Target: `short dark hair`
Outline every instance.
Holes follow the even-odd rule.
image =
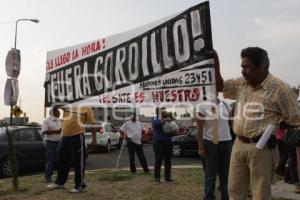
[[[241,54],[241,58],[246,58],[246,57],[250,59],[256,67],[259,67],[264,64],[268,70],[270,63],[267,51],[259,47],[248,47],[244,49],[242,49]]]
[[[55,106],[51,107],[51,108],[49,112],[50,115],[53,115],[55,113],[53,112],[59,111],[59,107]]]

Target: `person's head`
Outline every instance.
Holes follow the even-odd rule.
[[[257,47],[247,47],[241,51],[241,56],[242,62],[241,60],[242,74],[245,79],[250,85],[255,86],[259,85],[266,77],[268,75],[268,71],[270,63],[267,51],[261,48]]]
[[[160,113],[161,111],[161,119],[164,119],[168,117],[168,113],[166,109],[167,108],[161,108]]]
[[[156,107],[156,115],[157,117],[162,119],[166,117],[166,112],[167,114],[166,109],[165,107]]]
[[[50,111],[50,116],[54,117],[59,118],[60,114],[59,109],[58,107],[52,107]]]
[[[136,120],[136,112],[133,112],[131,115],[131,121],[135,122]]]

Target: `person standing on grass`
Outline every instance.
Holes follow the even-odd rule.
[[[44,121],[42,125],[42,132],[44,135],[44,141],[46,153],[45,174],[45,179],[46,183],[51,183],[52,181],[51,177],[52,179],[54,165],[57,160],[57,156],[58,146],[61,139],[60,132],[61,134],[61,126],[62,124],[60,118],[59,120],[60,114],[58,107],[52,107],[49,112],[50,116],[44,120]]]
[[[228,120],[231,109],[230,105],[226,104],[224,101],[220,101],[217,97],[217,102],[216,106],[218,115],[217,118],[217,123],[219,143],[214,145],[212,141],[213,140],[212,131],[213,130],[211,121],[213,116],[212,117],[211,107],[203,106],[199,106],[197,110],[197,122],[198,138],[199,154],[204,161],[205,183],[205,193],[204,200],[212,200],[216,199],[215,192],[215,184],[217,176],[219,177],[221,196],[221,200],[229,200],[228,191],[228,180],[229,166],[232,147],[232,139],[229,126]]]
[[[163,127],[164,126],[166,122],[168,117],[166,116],[168,115],[165,109],[161,107],[161,109],[157,108],[157,117],[154,117],[152,121],[153,137],[153,148],[155,156],[154,177],[155,182],[159,183],[160,181],[160,174],[162,161],[164,161],[165,169],[164,177],[166,182],[171,182],[175,181],[171,178],[171,169],[172,147],[172,136],[164,132]],[[159,117],[159,111],[160,113],[160,120]]]
[[[136,173],[135,158],[135,153],[136,153],[145,173],[149,173],[149,169],[148,166],[147,161],[144,154],[142,142],[142,135],[144,131],[144,129],[143,125],[140,121],[136,119],[136,113],[133,113],[132,116],[131,120],[126,122],[120,127],[120,131],[123,136],[124,139],[127,138],[127,145],[129,157],[130,165],[130,169],[131,173]]]
[[[234,131],[237,136],[233,146],[230,163],[228,186],[229,196],[230,200],[246,200],[250,182],[251,182],[251,188],[252,198],[256,200],[266,200],[271,198],[271,184],[275,170],[276,159],[277,160],[275,131],[274,131],[263,149],[257,149],[256,145],[265,130],[269,125],[273,125],[277,129],[279,126],[280,121],[284,120],[288,124],[294,127],[300,128],[300,109],[297,103],[297,98],[289,86],[285,83],[272,75],[269,71],[269,67],[270,63],[267,51],[259,47],[249,47],[241,50],[241,69],[243,77],[224,81],[224,83],[219,85],[218,91],[223,91],[224,98],[235,99],[237,100],[233,125]],[[219,68],[218,59],[215,63],[216,80],[217,84],[223,82]]]
[[[91,108],[87,107],[71,107],[69,108],[65,107],[61,109],[63,109],[64,113],[63,117],[62,132],[63,135],[59,145],[58,154],[58,174],[55,183],[45,186],[49,189],[56,189],[64,187],[65,182],[66,183],[70,169],[73,165],[75,172],[75,186],[69,191],[72,193],[78,193],[83,191],[86,186],[84,181],[85,159],[85,149],[84,134],[85,130],[84,125],[87,124],[94,124],[94,117]]]

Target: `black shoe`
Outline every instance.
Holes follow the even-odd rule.
[[[85,189],[87,186],[84,182],[81,187],[83,189]]]
[[[176,182],[171,178],[167,178],[169,179],[165,179],[166,182]]]

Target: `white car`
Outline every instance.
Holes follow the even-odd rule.
[[[111,150],[111,146],[115,146],[119,148],[121,143],[120,138],[120,134],[114,127],[111,123],[105,122],[104,122],[93,125],[93,128],[86,128],[84,136],[85,136],[85,142],[89,148],[93,146],[95,146],[98,148],[105,148],[106,152],[110,152]],[[94,130],[96,134],[95,133],[94,143],[92,144],[93,141],[92,130]]]

